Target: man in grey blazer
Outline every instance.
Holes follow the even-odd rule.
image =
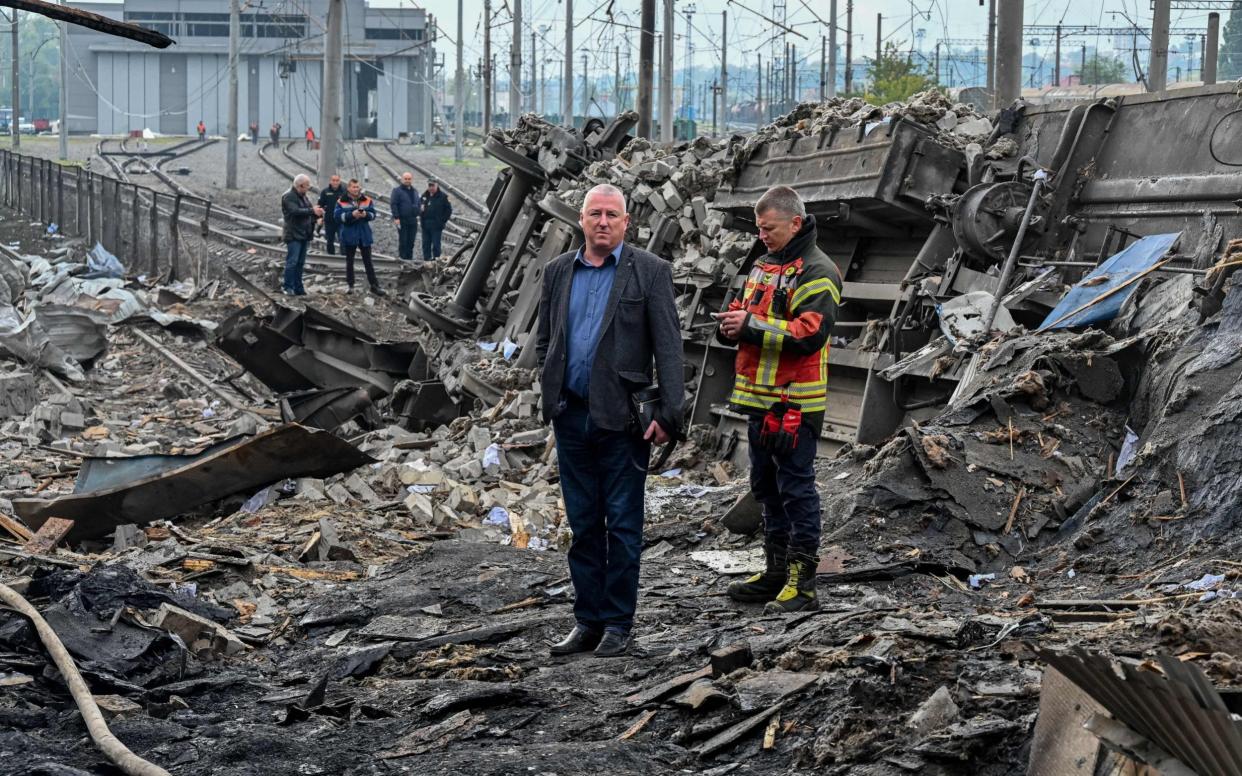
[[[575,591],[575,627],[565,639],[551,646],[554,655],[591,651],[602,658],[622,655],[628,651],[637,601],[646,476],[651,444],[664,444],[681,429],[684,388],[682,343],[669,262],[623,242],[629,220],[624,193],[611,185],[598,185],[587,193],[580,216],[585,246],[551,260],[544,270],[536,346],[540,365],[544,417],[553,423],[563,497],[573,538],[567,558]],[[632,428],[629,393],[653,383],[653,365],[660,391],[660,410],[645,430]]]

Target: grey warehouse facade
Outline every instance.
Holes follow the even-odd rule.
[[[122,3],[74,3],[75,7],[158,30],[177,42],[163,51],[73,25],[68,26],[68,129],[75,133],[123,134],[147,128],[163,134],[192,134],[201,119],[211,134],[225,134],[227,124],[229,0],[126,0]],[[343,136],[394,138],[401,132],[422,132],[433,92],[427,85],[434,56],[434,21],[423,8],[373,8],[364,0],[344,0],[344,23]],[[283,137],[300,138],[309,126],[320,136],[324,36],[329,0],[271,0],[242,2],[239,72],[239,132],[256,122],[264,139],[272,123],[281,123]]]

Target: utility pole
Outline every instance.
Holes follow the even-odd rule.
[[[623,109],[623,101],[621,98],[621,78],[620,55],[620,46],[614,48],[614,82],[613,86],[614,98],[614,110],[619,114]]]
[[[682,105],[686,119],[694,118],[695,104],[693,85],[693,35],[692,16],[696,7],[690,3],[684,10],[687,21],[686,42],[683,78],[683,94]]]
[[[513,29],[510,50],[509,89],[509,128],[516,127],[518,118],[521,112],[521,63],[522,17],[522,0],[513,0]]]
[[[727,54],[727,32],[728,28],[727,11],[722,11],[721,70],[719,81],[719,95],[721,119],[721,124],[726,135],[728,132],[728,77]]]
[[[19,129],[20,119],[20,70],[19,15],[17,8],[12,8],[11,13],[12,18],[11,33],[12,77],[12,105],[10,126],[12,139],[12,148],[15,150],[20,148],[20,133]]]
[[[226,144],[226,189],[237,190],[238,164],[238,68],[240,37],[240,0],[230,0],[229,33],[228,118]]]
[[[844,90],[847,95],[851,92],[852,82],[852,49],[853,29],[852,25],[853,9],[853,0],[847,0],[846,7],[846,39],[845,62]]]
[[[491,0],[484,0],[484,21],[483,25],[484,41],[483,62],[482,66],[483,74],[483,106],[482,111],[483,131],[485,136],[491,132],[492,110],[494,98],[493,87],[493,69],[491,45]]]
[[[1212,11],[1208,18],[1208,29],[1206,41],[1203,51],[1202,81],[1206,84],[1215,84],[1217,80],[1217,71],[1219,40],[1220,14]]]
[[[996,84],[996,104],[998,108],[1006,108],[1019,98],[1022,84],[1023,0],[1006,0],[1000,4],[997,17],[997,36],[996,47],[997,53],[995,78]]]
[[[794,108],[799,99],[797,92],[797,61],[796,46],[790,43],[787,71],[787,90],[789,106],[789,111]]]
[[[457,25],[457,50],[455,76],[455,141],[454,145],[455,161],[459,162],[463,160],[464,126],[465,103],[464,98],[464,18],[463,0],[458,0],[457,5],[458,20]]]
[[[987,90],[992,100],[992,108],[997,108],[995,75],[996,59],[996,0],[988,0],[987,52],[986,75]]]
[[[1154,0],[1154,10],[1147,84],[1147,92],[1164,92],[1167,84],[1168,54],[1171,0]]]
[[[652,134],[653,87],[655,20],[655,0],[642,0],[641,10],[639,52],[638,94],[636,107],[639,114],[639,119],[636,132],[638,137],[650,138]]]
[[[585,50],[582,54],[583,69],[583,87],[581,101],[582,112],[584,121],[584,128],[587,116],[589,112],[590,89],[588,77],[588,54]]]
[[[427,29],[430,37],[423,49],[422,63],[423,67],[423,143],[425,147],[430,147],[433,131],[433,114],[434,110],[433,93],[434,61],[435,51],[431,44],[436,29],[434,17],[428,14]]]
[[[663,16],[664,16],[660,81],[660,141],[670,143],[674,141],[673,97],[674,20],[674,0],[663,0]]]
[[[827,41],[826,36],[821,35],[821,52],[820,73],[819,84],[820,82],[819,98],[822,103],[826,96],[826,67]]]
[[[877,13],[875,63],[873,67],[873,80],[874,82],[880,64],[882,53],[882,14]]]
[[[1056,37],[1055,44],[1054,77],[1054,86],[1061,87],[1061,41],[1062,37],[1061,32],[1062,28],[1061,24],[1057,24],[1055,33]]]
[[[572,0],[565,0],[566,19],[564,73],[562,86],[563,90],[562,107],[564,126],[572,129],[575,125],[573,107],[573,53],[574,49],[573,42],[573,5]],[[585,77],[585,60],[584,62],[584,79]]]
[[[318,175],[321,186],[326,184],[331,175],[337,172],[341,156],[340,149],[342,129],[342,82],[344,66],[343,57],[343,26],[344,0],[329,0],[324,56],[323,97],[321,112],[321,124]]]
[[[829,29],[827,82],[826,97],[831,98],[836,98],[837,66],[837,43],[838,9],[837,0],[830,0]]]
[[[532,28],[530,38],[531,43],[529,55],[531,57],[530,68],[529,99],[528,110],[535,113],[539,113],[537,102],[538,73],[537,70],[538,64],[536,32],[532,21]]]
[[[59,23],[60,70],[59,109],[58,149],[60,161],[67,161],[68,157],[67,140],[67,103],[68,73],[67,23],[63,21]]]
[[[718,136],[718,123],[717,123],[719,107],[719,82],[717,81],[712,84],[712,131],[713,137]]]
[[[934,80],[938,85],[940,82],[940,75],[941,71],[940,62],[940,54],[941,42],[938,41],[935,46],[934,65],[934,74],[935,72]]]
[[[757,85],[756,92],[756,129],[761,122],[763,115],[762,109],[763,101],[763,71],[762,58],[761,54],[757,53],[756,58]]]

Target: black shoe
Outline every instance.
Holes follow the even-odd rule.
[[[565,639],[550,646],[551,655],[566,655],[593,650],[601,641],[603,634],[589,630],[580,625],[576,625]]]
[[[295,296],[304,296],[308,295],[306,291],[304,290],[299,290],[295,292],[294,293]]]
[[[816,589],[816,577],[818,558],[814,555],[803,553],[790,553],[788,577],[786,584],[773,600],[767,603],[763,610],[765,614],[776,614],[815,610],[819,608]]]
[[[371,286],[371,292],[374,296],[379,297],[385,297],[386,293],[378,286]]]
[[[594,651],[595,657],[617,657],[625,655],[629,650],[631,643],[630,633],[610,629],[605,631],[603,637]]]
[[[727,594],[735,601],[751,603],[764,603],[772,601],[785,586],[788,576],[788,554],[785,546],[772,543],[765,545],[765,555],[766,559],[765,570],[744,580],[731,583],[727,589]]]
[[[349,294],[353,294],[354,290],[354,286],[352,285],[348,285],[346,291],[344,292],[348,295]]]

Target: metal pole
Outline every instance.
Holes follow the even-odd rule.
[[[636,133],[638,137],[648,138],[652,137],[653,81],[655,39],[655,0],[642,0],[641,9],[639,59],[639,72],[637,108],[639,119]]]
[[[1160,92],[1165,90],[1167,85],[1168,54],[1171,0],[1154,0],[1154,13],[1148,71],[1147,92]]]
[[[763,74],[762,55],[757,53],[756,56],[756,64],[757,80],[755,109],[756,113],[755,121],[757,127],[762,123],[763,115],[762,107],[763,101]]]
[[[238,68],[240,37],[240,0],[230,0],[229,32],[228,89],[228,97],[226,151],[226,189],[237,189],[238,163]]]
[[[1219,13],[1213,12],[1208,15],[1208,31],[1203,53],[1202,81],[1206,84],[1214,84],[1217,80],[1220,17]]]
[[[482,118],[484,135],[490,134],[492,119],[492,110],[494,102],[494,79],[491,44],[491,0],[484,0],[484,17],[483,30],[484,36],[483,69],[483,99]]]
[[[997,108],[996,89],[996,26],[997,22],[996,9],[996,0],[989,0],[988,9],[987,40],[987,61],[986,66],[987,90],[992,101],[992,108]]]
[[[574,80],[573,69],[573,58],[574,46],[573,41],[574,17],[572,0],[565,0],[566,20],[564,71],[562,86],[563,91],[562,104],[562,122],[567,129],[575,127],[573,104]],[[585,61],[584,63],[584,89],[585,87]]]
[[[1024,0],[1006,0],[1000,4],[997,17],[996,70],[995,74],[997,107],[1006,108],[1020,97],[1022,77],[1022,36]]]
[[[1054,86],[1061,87],[1061,52],[1062,28],[1059,23],[1056,27],[1055,55],[1054,66]]]
[[[826,96],[830,98],[836,98],[837,66],[837,43],[838,9],[837,0],[830,0],[828,56]]]
[[[583,70],[583,87],[581,101],[582,99],[582,113],[585,125],[586,118],[589,113],[590,88],[588,77],[588,54],[584,51],[582,54]]]
[[[531,57],[530,66],[530,81],[528,89],[529,97],[527,109],[531,112],[538,114],[537,96],[538,74],[537,70],[538,64],[536,32],[532,22],[532,28],[530,36],[530,50],[528,55]]]
[[[935,76],[934,80],[938,85],[940,82],[940,75],[941,71],[940,62],[940,54],[941,42],[937,41],[935,48],[934,68]]]
[[[318,170],[319,185],[324,186],[332,174],[336,173],[341,155],[340,150],[342,126],[342,83],[344,66],[343,55],[343,0],[329,0],[324,55],[323,96],[321,112],[320,148]]]
[[[728,78],[727,55],[727,32],[728,28],[727,11],[722,11],[721,68],[719,83],[719,100],[721,119],[721,125],[725,134],[728,134]]]
[[[877,13],[876,36],[875,63],[873,67],[873,82],[879,67],[882,56],[882,14]]]
[[[613,86],[614,98],[614,111],[619,114],[623,109],[623,102],[621,98],[621,78],[620,55],[620,46],[614,48],[614,82]]]
[[[424,72],[423,77],[423,143],[425,147],[429,147],[432,141],[434,104],[433,97],[433,83],[435,50],[429,44],[424,47],[422,63]],[[434,17],[429,16],[429,20],[427,26],[429,33],[434,33],[435,29]]]
[[[11,12],[12,17],[11,34],[12,78],[12,101],[11,122],[12,147],[15,151],[20,148],[20,133],[19,129],[21,108],[20,107],[20,72],[19,13],[15,7]]]
[[[59,36],[60,56],[59,71],[60,83],[58,107],[59,111],[58,144],[59,159],[64,162],[68,159],[67,136],[67,110],[68,68],[67,23],[62,21],[59,25]],[[63,201],[58,205],[58,222],[63,226]],[[63,181],[58,171],[58,195],[63,198]],[[66,0],[62,0],[62,5],[66,5]]]
[[[663,0],[663,46],[660,79],[660,141],[670,144],[674,139],[673,77],[674,39],[674,0]]]
[[[522,20],[522,0],[514,0],[512,4],[513,14],[513,27],[510,51],[509,86],[509,128],[515,127],[521,111],[521,62]]]
[[[820,85],[819,94],[819,99],[822,103],[826,97],[826,69],[827,41],[826,36],[821,35],[821,52],[820,75],[819,81]]]
[[[463,0],[458,0],[457,5],[458,18],[457,27],[457,49],[455,79],[455,134],[454,157],[457,162],[463,161],[464,127],[464,116],[466,107],[464,103],[464,18]],[[520,4],[520,0],[515,0],[515,5]]]
[[[1016,266],[1024,238],[1042,189],[1046,182],[1048,175],[1045,170],[1038,170],[1034,173],[1032,191],[1021,221],[1013,244],[1002,271],[999,283],[983,327],[985,335],[990,333],[991,328],[1006,292]]]
[[[847,95],[851,92],[852,84],[852,46],[853,30],[852,26],[853,6],[853,0],[847,0],[846,7],[846,38],[845,61],[844,90]]]

